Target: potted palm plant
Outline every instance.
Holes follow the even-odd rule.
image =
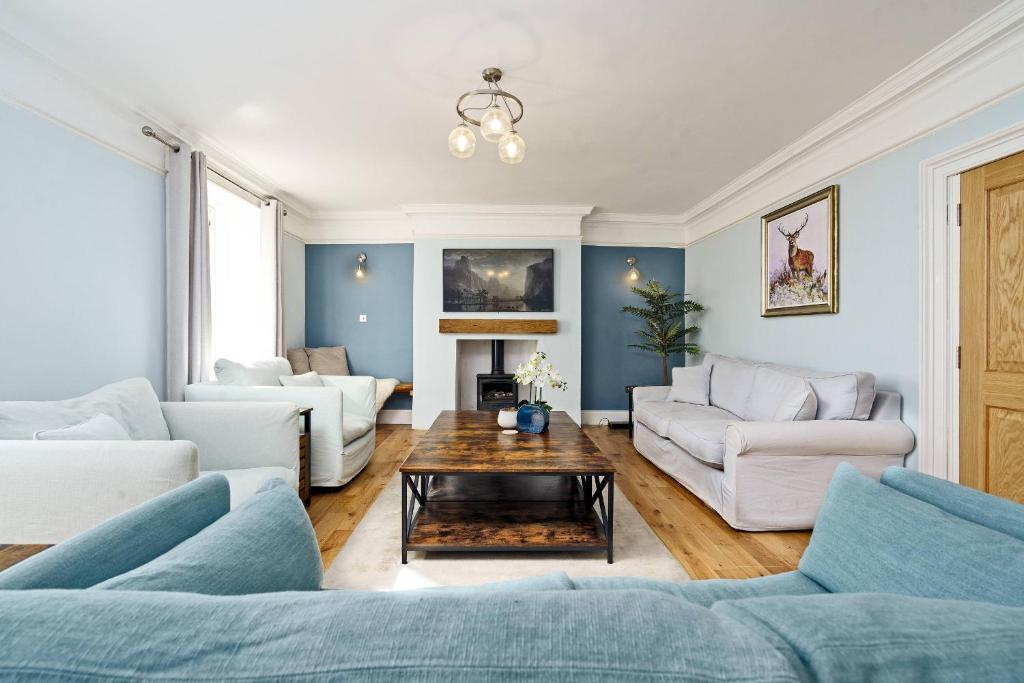
[[[636,286],[631,289],[644,300],[642,306],[630,305],[624,306],[622,310],[641,319],[646,325],[635,333],[642,339],[641,343],[628,345],[629,347],[658,354],[662,357],[663,384],[669,384],[669,356],[676,353],[698,354],[700,350],[697,345],[686,341],[687,337],[700,329],[695,325],[685,327],[685,318],[688,314],[701,312],[705,309],[700,303],[686,298],[683,293],[674,292],[663,286],[656,280],[650,280],[646,287]]]

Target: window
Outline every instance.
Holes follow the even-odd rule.
[[[210,180],[208,184],[208,203],[210,227],[211,330],[212,355],[214,359],[226,358],[242,363],[274,357],[276,351],[275,312],[276,308],[274,252],[275,246],[271,235],[266,235],[261,224],[261,206]]]

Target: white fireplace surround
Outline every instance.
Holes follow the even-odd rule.
[[[426,207],[406,208],[413,221],[423,222],[415,229],[414,254],[414,276],[413,351],[415,391],[412,414],[413,429],[428,429],[440,412],[466,405],[460,385],[459,342],[469,340],[491,341],[495,334],[441,334],[438,330],[439,318],[552,319],[558,320],[558,332],[554,334],[496,335],[506,341],[506,372],[514,370],[511,350],[520,345],[511,342],[536,342],[536,350],[547,352],[550,360],[567,379],[568,390],[545,392],[545,398],[555,410],[565,410],[578,424],[581,419],[581,220],[591,207],[525,207],[519,213],[506,206],[490,212],[478,206],[454,216],[449,205],[435,212]],[[444,313],[442,297],[442,253],[445,248],[535,248],[549,248],[554,251],[555,289],[554,311],[543,313]],[[486,352],[486,372],[490,365],[489,346]]]

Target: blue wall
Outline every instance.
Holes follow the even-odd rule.
[[[20,399],[31,400],[64,398],[84,393],[104,384],[132,376],[147,376],[162,396],[165,364],[164,223],[164,183],[161,175],[25,110],[0,103],[0,145],[5,163],[0,164],[0,233],[4,236],[0,252],[0,400]]]
[[[1024,120],[1024,94],[1017,94],[968,118],[948,126],[912,144],[819,185],[839,184],[839,314],[760,318],[760,218],[755,215],[687,248],[687,288],[708,307],[697,340],[703,348],[718,353],[831,370],[858,369],[876,373],[878,386],[902,393],[904,421],[917,430],[919,397],[919,164],[925,159]],[[778,207],[794,198],[779,197]]]
[[[587,410],[620,410],[628,408],[628,399],[623,389],[627,385],[654,385],[662,383],[661,356],[628,348],[628,344],[640,342],[634,332],[643,326],[635,317],[622,312],[623,305],[640,303],[642,299],[631,292],[631,285],[626,278],[626,257],[637,256],[637,267],[641,274],[641,284],[654,279],[676,291],[682,291],[684,286],[684,251],[680,249],[586,246],[582,250],[582,409]],[[683,365],[681,357],[672,357],[671,366]]]
[[[346,345],[351,373],[358,375],[370,375],[381,378],[394,377],[406,382],[412,379],[413,244],[374,245],[306,245],[306,347]],[[367,254],[367,276],[363,279],[355,278],[356,257],[361,251]],[[409,397],[395,395],[387,404],[387,408],[409,408]],[[359,323],[359,314],[368,315],[368,323]]]

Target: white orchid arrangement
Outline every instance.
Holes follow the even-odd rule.
[[[552,389],[566,391],[567,383],[563,375],[557,371],[551,363],[547,361],[547,354],[539,351],[532,354],[526,363],[519,364],[515,369],[514,378],[517,383],[530,386],[530,401],[521,403],[532,403],[550,412],[551,406],[542,400],[542,394],[543,388],[548,387]]]

